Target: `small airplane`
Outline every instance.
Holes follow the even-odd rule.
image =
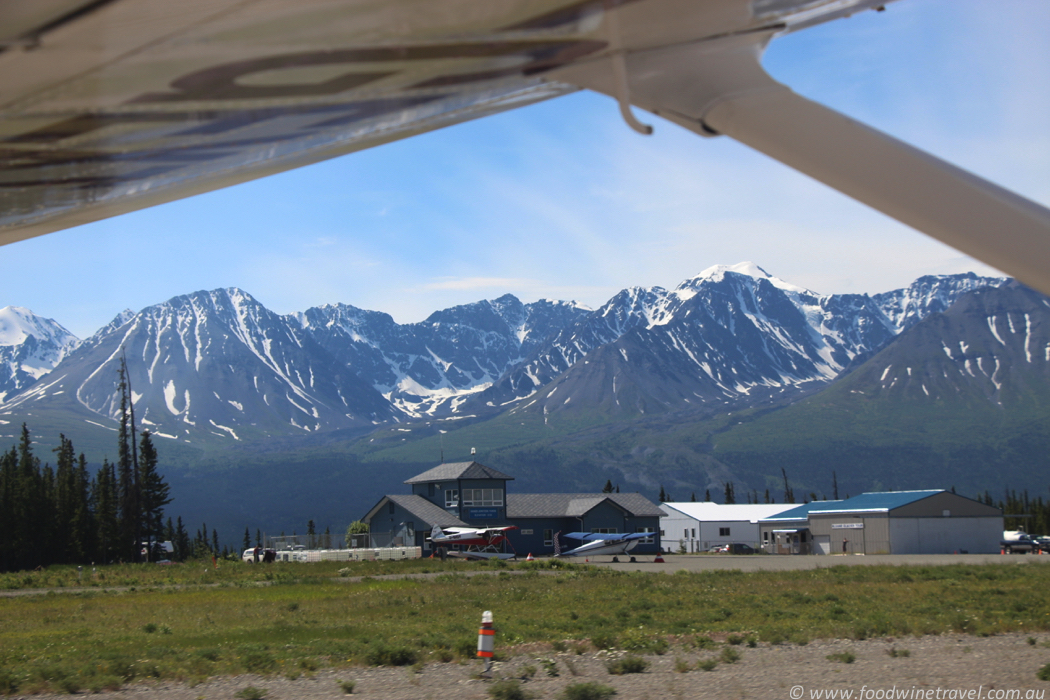
[[[517,526],[494,527],[488,528],[463,528],[457,527],[441,528],[438,524],[433,527],[429,540],[435,545],[440,546],[456,545],[486,547],[501,545],[506,539],[505,531],[518,529]]]
[[[465,548],[461,550],[446,551],[448,556],[466,559],[508,559],[516,557],[516,553],[501,551],[502,545],[507,540],[505,532],[519,528],[515,526],[496,527],[486,528],[463,528],[455,527],[445,528],[435,525],[431,531],[430,540],[435,548],[447,547],[451,545],[458,545]]]
[[[588,533],[578,532],[563,535],[564,537],[584,542],[578,547],[554,556],[589,556],[626,554],[634,548],[642,538],[652,537],[652,533]]]

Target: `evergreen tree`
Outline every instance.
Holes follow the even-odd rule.
[[[790,487],[787,475],[785,470],[782,466],[782,473],[784,484],[784,489],[785,493],[784,502],[788,504],[795,504],[795,499],[792,488]]]
[[[316,548],[316,539],[315,523],[311,518],[308,522],[308,527],[307,532],[308,538],[308,544],[310,550]]]
[[[126,365],[122,358],[119,372],[120,376],[119,388],[120,396],[120,425],[118,433],[118,459],[116,468],[118,477],[120,542],[118,547],[119,557],[126,561],[138,561],[141,545],[141,508],[137,466],[134,462],[131,447],[133,443],[131,436],[131,421],[128,405],[128,388],[126,380]]]
[[[662,485],[660,487],[659,498],[660,503],[664,502],[668,501],[667,495]]]
[[[839,500],[837,479],[837,475],[835,471],[833,471],[833,500]]]
[[[726,482],[724,486],[724,504],[735,504],[736,502],[734,485],[733,482]]]
[[[95,517],[96,556],[101,563],[109,563],[119,557],[120,532],[118,508],[119,497],[114,466],[104,459],[102,466],[96,474],[92,490],[92,500]]]
[[[192,543],[183,523],[181,516],[178,516],[176,526],[174,546],[179,561],[184,561],[192,555]]]
[[[696,502],[696,500],[695,491],[691,493],[690,501],[692,502]]]
[[[710,491],[709,489],[705,489],[705,496],[704,498],[705,502],[711,502],[711,498]]]
[[[251,548],[251,542],[249,530],[246,525],[243,542],[243,547],[242,551]]]
[[[606,485],[602,488],[602,493],[612,493],[613,491],[613,486],[611,482],[611,480],[607,480]]]
[[[257,528],[255,539],[255,545],[261,547],[262,545],[262,541],[261,530]]]
[[[152,442],[150,432],[147,430],[142,433],[140,448],[139,478],[141,523],[139,528],[146,541],[152,543],[154,550],[159,549],[159,543],[162,539],[163,527],[164,507],[171,502],[170,489],[157,469],[158,455]],[[157,560],[157,552],[150,551],[150,560]]]

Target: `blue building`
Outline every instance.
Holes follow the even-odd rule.
[[[633,553],[655,553],[660,551],[659,520],[662,512],[657,505],[638,493],[526,494],[507,494],[507,483],[514,478],[473,461],[440,465],[406,481],[412,490],[411,495],[386,495],[361,519],[369,525],[373,546],[419,546],[429,552],[427,537],[433,526],[478,528],[514,525],[519,529],[508,532],[509,548],[523,556],[553,554],[557,545],[564,552],[580,543],[558,537],[570,532],[652,533],[651,537],[641,539]]]

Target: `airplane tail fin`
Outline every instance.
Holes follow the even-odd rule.
[[[434,525],[430,535],[432,540],[443,535],[443,531],[439,525]]]

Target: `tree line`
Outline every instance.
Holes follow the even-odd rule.
[[[170,538],[165,535],[184,529],[164,522],[164,507],[170,503],[169,487],[158,470],[158,454],[148,430],[137,437],[125,363],[120,361],[120,427],[118,431],[118,457],[115,463],[107,461],[92,475],[83,452],[77,457],[72,441],[62,434],[54,452],[54,468],[35,454],[29,428],[23,423],[17,445],[0,455],[0,571],[31,569],[52,564],[130,562],[155,559],[160,556],[158,543]]]

